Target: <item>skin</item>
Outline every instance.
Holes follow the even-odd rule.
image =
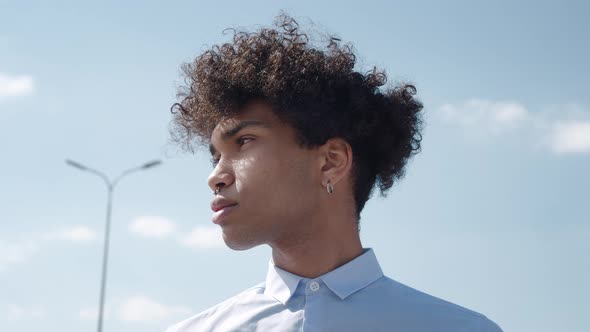
[[[315,148],[305,148],[298,145],[294,129],[277,118],[268,104],[260,101],[249,102],[235,117],[223,120],[215,128],[211,137],[211,153],[218,162],[207,180],[212,192],[220,185],[221,191],[217,196],[238,203],[219,223],[222,228],[224,242],[233,250],[244,250],[263,244],[269,245],[272,249],[272,257],[275,265],[294,274],[308,278],[316,278],[358,257],[363,252],[358,230],[351,180],[352,152],[350,145],[342,139],[332,138],[323,145]],[[330,195],[326,189],[328,179],[335,191]]]

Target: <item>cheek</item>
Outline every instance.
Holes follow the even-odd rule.
[[[266,191],[271,191],[273,181],[278,175],[272,172],[278,168],[274,165],[277,160],[266,160],[260,156],[252,156],[248,158],[241,159],[234,164],[234,168],[236,185],[236,189],[239,195],[240,200],[252,200],[258,198]]]
[[[319,181],[311,168],[310,164],[303,159],[295,160],[286,166],[288,170],[284,175],[284,180],[282,183],[289,189],[287,190],[289,196],[288,198],[292,209],[304,210],[308,210],[319,200],[316,196]]]
[[[312,194],[315,181],[310,170],[309,164],[305,161],[304,156],[287,156],[276,153],[267,158],[263,155],[256,155],[235,163],[236,187],[241,202],[246,203],[248,208],[261,209],[277,214],[285,213],[291,215],[297,210],[305,207],[315,199]]]

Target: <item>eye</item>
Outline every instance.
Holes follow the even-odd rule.
[[[239,145],[241,146],[247,143],[252,140],[254,139],[250,137],[241,137],[237,139],[238,146]]]
[[[215,168],[219,162],[220,160],[220,158],[218,157],[212,157],[210,160],[211,163],[213,168]]]
[[[250,137],[241,137],[237,139],[236,140],[236,144],[240,146],[240,147],[252,140],[254,140],[254,138]],[[213,156],[210,160],[211,163],[213,168],[214,168],[219,164],[221,156]]]

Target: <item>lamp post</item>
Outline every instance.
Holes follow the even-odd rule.
[[[104,305],[107,271],[109,247],[111,217],[113,192],[116,184],[125,176],[135,172],[148,169],[162,164],[160,160],[155,160],[134,168],[126,170],[112,181],[104,174],[101,172],[93,169],[71,160],[66,160],[66,164],[67,164],[80,170],[94,174],[102,178],[107,186],[108,192],[107,208],[105,228],[104,242],[102,268],[101,287],[100,291],[99,310],[97,331],[102,332],[103,318]]]

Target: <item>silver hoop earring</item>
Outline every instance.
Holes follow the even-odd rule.
[[[327,192],[330,194],[332,194],[334,190],[334,189],[331,183],[330,184],[330,180],[328,180],[326,186]]]

